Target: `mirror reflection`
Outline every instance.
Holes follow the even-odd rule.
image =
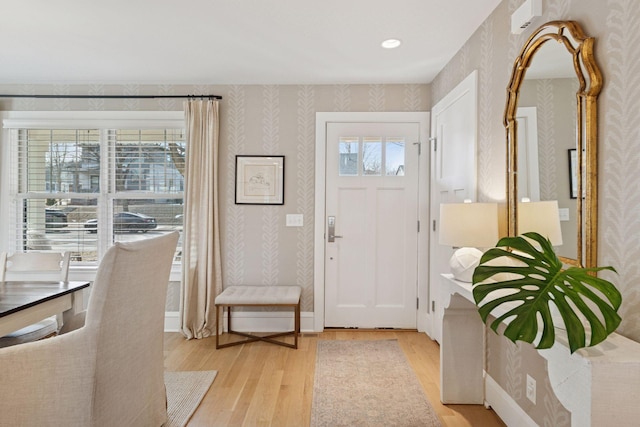
[[[556,249],[558,254],[567,258],[577,259],[577,201],[575,197],[577,184],[570,170],[570,159],[576,157],[577,139],[576,131],[577,119],[576,95],[579,89],[579,82],[574,69],[571,55],[563,44],[551,40],[543,44],[536,53],[527,70],[521,86],[517,112],[518,170],[518,198],[521,203],[523,199],[533,202],[542,201],[557,201],[562,238]],[[572,184],[576,187],[572,192]]]

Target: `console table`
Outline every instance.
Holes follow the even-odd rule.
[[[636,426],[640,417],[640,406],[637,401],[637,391],[640,386],[640,343],[614,333],[604,342],[596,346],[578,350],[571,354],[566,344],[560,338],[552,348],[538,351],[547,361],[549,379],[555,395],[571,414],[571,425],[576,427],[603,426]],[[442,334],[441,353],[441,399],[443,403],[480,404],[491,406],[501,415],[485,392],[485,355],[484,328],[472,296],[471,283],[457,282],[451,275],[443,274],[441,279],[445,301]]]

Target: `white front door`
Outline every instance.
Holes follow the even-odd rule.
[[[326,131],[325,286],[325,327],[397,328],[416,328],[417,298],[419,145],[420,123],[362,123],[328,123]]]

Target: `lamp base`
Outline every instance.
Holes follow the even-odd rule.
[[[452,256],[449,262],[451,272],[456,280],[463,282],[472,282],[473,273],[475,269],[479,264],[479,262],[483,254],[483,252],[475,248],[466,247],[457,249]]]

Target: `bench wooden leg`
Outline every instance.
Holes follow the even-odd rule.
[[[296,304],[295,313],[295,321],[294,319],[295,325],[295,330],[294,339],[295,345],[294,343],[296,350],[298,347],[298,337],[300,333],[300,302],[299,300],[297,306]]]
[[[300,305],[300,300],[294,307],[294,330],[290,331],[272,334],[264,336],[259,336],[243,332],[235,331],[232,329],[231,322],[231,306],[226,306],[227,312],[228,333],[237,335],[247,338],[244,340],[221,344],[219,342],[219,329],[217,324],[216,327],[216,349],[219,349],[257,341],[263,341],[274,344],[296,349],[298,348],[298,337],[300,333],[300,316],[301,312]],[[292,334],[294,337],[294,344],[293,344],[273,339],[279,337],[287,336]],[[219,319],[219,308],[222,307],[223,311],[222,317],[224,318],[224,306],[216,305],[216,320]]]
[[[219,307],[220,306],[216,305],[216,326],[215,324],[216,330],[216,348],[219,348],[219,339],[220,327],[223,325],[220,325],[219,320],[220,322]]]

